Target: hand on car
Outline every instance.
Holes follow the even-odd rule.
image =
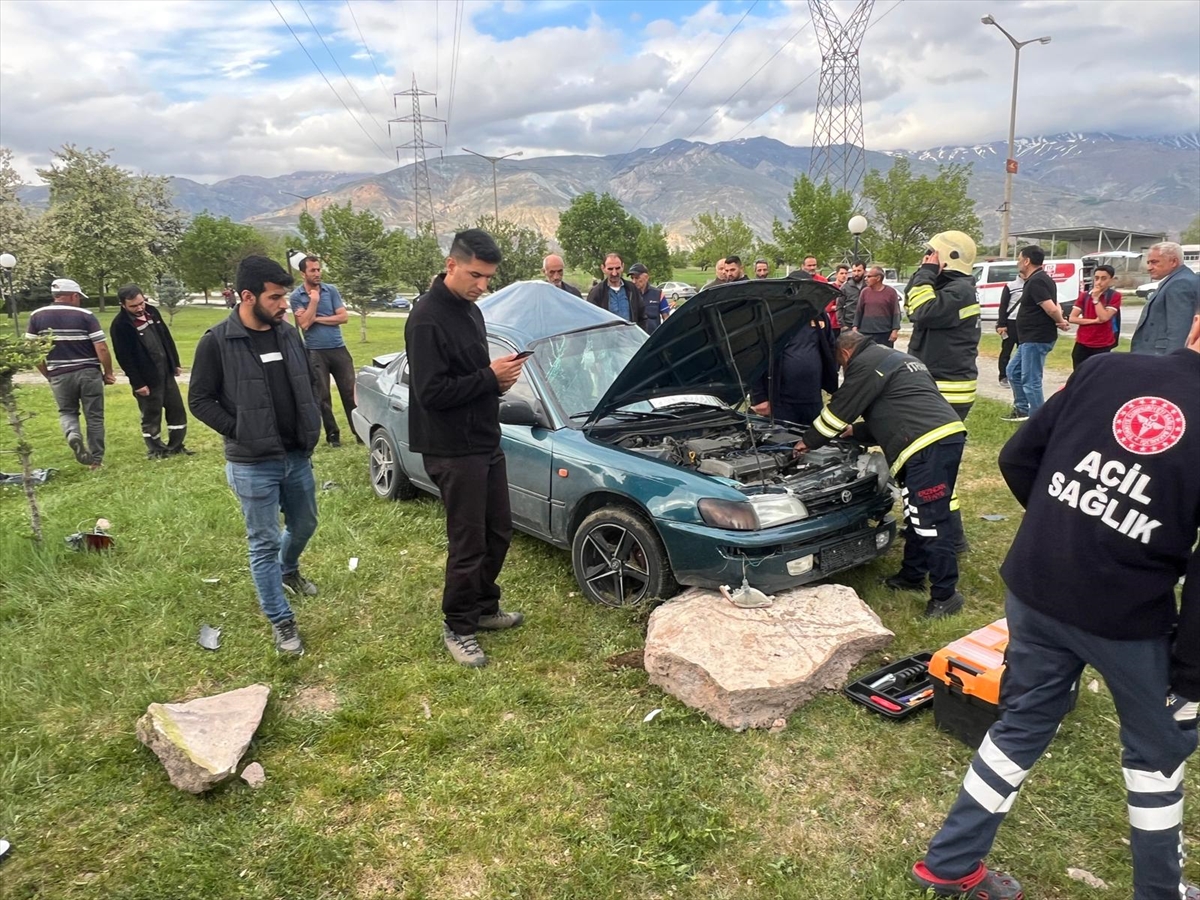
[[[770,415],[770,401],[768,400],[751,406],[751,410],[754,414],[765,416]]]
[[[501,394],[505,392],[519,379],[525,359],[514,356],[493,360],[490,366],[496,377]]]
[[[803,440],[801,440],[794,445],[793,452],[793,456],[796,457],[808,452],[809,449]]]
[[[134,393],[139,396],[145,397],[149,395],[150,389],[147,385],[139,388],[135,389]]]

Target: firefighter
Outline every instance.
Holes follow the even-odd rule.
[[[885,583],[893,589],[924,590],[926,575],[930,577],[930,597],[925,612],[927,618],[940,618],[959,612],[965,601],[957,589],[958,569],[954,545],[957,536],[950,523],[950,504],[965,442],[966,427],[937,389],[925,365],[908,354],[879,345],[866,335],[844,331],[837,341],[837,363],[845,372],[844,382],[794,449],[797,455],[816,448],[841,435],[881,446],[901,489],[906,515],[905,544],[902,569]]]
[[[1013,899],[1024,896],[1015,880],[984,865],[998,828],[1034,763],[1043,755],[1072,704],[1072,692],[1087,663],[1105,677],[1120,721],[1121,763],[1127,794],[1135,900],[1200,900],[1200,889],[1182,879],[1184,762],[1197,747],[1197,714],[1200,698],[1200,549],[1195,548],[1200,507],[1200,317],[1194,317],[1186,347],[1159,358],[1112,353],[1086,360],[1068,381],[1003,447],[998,465],[1011,491],[1026,511],[1003,566],[1009,639],[998,722],[992,726],[975,756],[949,816],[912,872],[915,880],[938,897]],[[1185,577],[1177,610],[1176,585]]]

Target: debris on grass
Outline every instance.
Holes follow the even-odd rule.
[[[328,491],[339,488],[341,486],[335,481],[330,480],[322,483],[321,489],[324,491]]]
[[[991,522],[997,522],[1006,520],[1008,518],[1006,515],[996,514],[984,514],[979,517],[983,520]]]
[[[35,484],[43,484],[54,474],[59,470],[54,468],[40,469],[32,469],[30,475],[31,481]],[[24,477],[22,473],[11,474],[9,473],[0,473],[0,485],[22,485],[24,482]]]
[[[606,659],[606,664],[609,668],[614,669],[626,668],[644,670],[644,649],[636,649],[612,655]]]
[[[432,715],[430,706],[427,700],[423,699],[422,698],[421,702],[424,718],[427,720],[431,719]]]
[[[643,723],[648,723],[654,720],[657,716],[663,712],[662,708],[654,708],[643,718]]]
[[[11,848],[10,842],[0,838],[0,859],[3,859],[9,852]]]
[[[206,584],[219,584],[221,580],[218,576],[213,578],[203,578],[202,582]]]
[[[349,571],[354,572],[358,567],[359,561],[359,557],[350,557],[348,565]]]
[[[1106,882],[1086,870],[1071,867],[1067,869],[1066,874],[1074,880],[1079,881],[1093,888],[1102,889],[1107,889],[1108,886]]]
[[[1091,679],[1087,685],[1088,690],[1093,693],[1099,693],[1100,687],[1099,683],[1097,679]]]
[[[202,623],[199,633],[198,642],[201,647],[208,650],[215,651],[220,648],[220,643],[221,629],[212,627],[206,623]]]
[[[257,762],[253,762],[245,767],[239,777],[248,784],[253,789],[257,789],[265,783],[266,777],[263,767]]]

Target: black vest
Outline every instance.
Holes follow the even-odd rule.
[[[273,402],[263,365],[254,352],[250,338],[235,309],[233,314],[209,330],[220,348],[222,372],[221,406],[238,420],[234,437],[225,437],[225,456],[230,462],[253,463],[264,459],[284,457],[285,451],[276,422]],[[320,438],[321,423],[319,407],[314,395],[312,378],[305,349],[293,327],[284,323],[275,330],[296,403],[297,435],[303,452],[310,455]]]

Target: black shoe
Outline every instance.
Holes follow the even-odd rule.
[[[929,599],[924,614],[925,619],[941,619],[955,614],[961,610],[965,602],[964,596],[956,591],[952,596],[941,600]]]
[[[67,435],[67,442],[78,462],[83,465],[92,465],[94,461],[91,455],[86,448],[82,437],[78,432],[73,432]]]
[[[335,448],[341,448],[340,434],[328,437],[327,442],[328,446]]]
[[[153,449],[147,451],[146,458],[149,460],[160,460],[165,459],[168,455],[167,451],[163,450]]]
[[[998,382],[1001,386],[1009,386],[1009,380],[1006,378],[1000,378]]]
[[[283,586],[286,591],[296,596],[318,596],[318,589],[315,584],[302,576],[298,571],[282,575]]]
[[[272,625],[273,636],[277,652],[293,656],[302,656],[304,652],[304,646],[294,618]]]
[[[959,540],[954,549],[956,554],[959,555],[969,552],[971,548],[969,541],[963,535]]]
[[[925,588],[925,578],[915,581],[903,576],[900,572],[884,579],[883,584],[888,588],[892,590],[903,591],[923,591]]]
[[[1023,412],[1014,407],[1009,414],[1001,417],[1001,421],[1012,422],[1023,422],[1028,420],[1029,416],[1028,412]]]
[[[181,444],[179,447],[171,448],[167,451],[169,455],[178,455],[191,456],[196,454],[192,451]]]

